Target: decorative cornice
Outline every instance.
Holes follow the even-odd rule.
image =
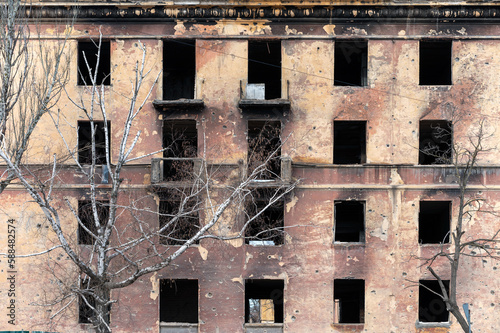
[[[188,6],[153,6],[149,7],[137,6],[105,5],[87,5],[78,7],[70,6],[44,4],[44,7],[34,6],[26,10],[29,18],[51,19],[66,18],[73,17],[76,12],[78,20],[159,20],[164,21],[173,20],[208,20],[231,19],[265,19],[273,21],[301,21],[328,20],[332,22],[345,21],[356,21],[405,20],[412,19],[424,21],[449,20],[498,20],[500,16],[500,5],[447,5],[425,6],[394,5],[382,6],[377,5],[349,6],[315,6],[307,8],[292,6],[233,7],[225,6],[202,7]]]

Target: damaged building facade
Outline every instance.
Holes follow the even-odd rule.
[[[231,178],[245,174],[253,153],[269,154],[278,149],[279,162],[268,166],[268,175],[255,186],[264,192],[270,182],[299,182],[283,201],[265,209],[266,225],[247,228],[247,238],[220,242],[205,238],[188,249],[169,266],[114,292],[109,324],[114,332],[249,332],[458,332],[462,330],[435,293],[437,282],[419,258],[429,258],[443,246],[449,247],[460,205],[450,146],[466,145],[484,117],[489,136],[467,188],[494,209],[500,207],[500,132],[497,127],[500,101],[500,6],[492,2],[287,1],[196,1],[179,0],[160,2],[79,1],[78,15],[68,40],[69,68],[68,96],[76,96],[89,79],[77,69],[96,61],[81,54],[96,54],[94,41],[102,34],[100,78],[104,93],[110,94],[107,125],[102,118],[95,128],[103,143],[106,124],[113,157],[118,147],[124,108],[111,94],[128,94],[133,66],[138,57],[138,42],[146,47],[148,69],[161,75],[136,125],[143,133],[136,149],[142,154],[170,149],[131,163],[124,171],[124,196],[145,197],[149,211],[170,211],[180,202],[163,200],[157,191],[180,178],[167,159],[182,158],[182,169],[205,163],[231,169]],[[44,330],[54,332],[92,332],[77,300],[52,319],[53,310],[46,306],[58,286],[51,273],[71,264],[63,254],[18,259],[16,278],[16,325],[9,324],[6,316],[0,323],[0,330]],[[464,256],[458,275],[458,302],[470,304],[474,332],[496,332],[500,326],[500,280],[497,260]],[[17,254],[42,252],[54,245],[39,210],[21,187],[14,184],[1,193],[0,217],[17,222]],[[67,123],[63,130],[79,150],[78,162],[87,164],[93,156],[85,148],[92,131],[82,114],[63,96],[57,104]],[[46,163],[52,155],[65,149],[48,116],[40,124],[31,143],[29,160],[33,165]],[[85,195],[88,185],[73,169],[69,158],[60,172],[58,190],[83,214],[89,202]],[[34,4],[30,11],[41,20],[41,39],[63,38],[54,32],[57,20],[71,16],[73,3],[48,2]],[[500,225],[494,214],[477,213],[464,226],[470,238],[492,236]],[[75,223],[64,226],[68,230],[74,229],[74,241],[83,248],[93,243]],[[441,257],[432,266],[448,282],[451,268]],[[9,290],[8,269],[3,258],[0,285],[3,296]],[[186,230],[164,245],[179,248],[192,231]],[[235,211],[223,227],[236,229],[241,220]],[[7,227],[2,227],[0,249],[7,249]],[[265,193],[253,205],[259,209],[267,206]],[[178,146],[174,136],[180,130],[186,139]],[[1,297],[0,306],[7,313],[8,298]],[[203,226],[205,213],[194,216]],[[107,152],[101,148],[94,153],[105,158]],[[156,215],[151,224],[162,224],[162,219]],[[100,186],[106,190],[104,170]],[[154,74],[145,85],[153,86]]]

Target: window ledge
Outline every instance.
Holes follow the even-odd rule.
[[[449,91],[453,85],[449,84],[449,85],[442,84],[444,85],[420,85],[418,86],[426,90],[437,91]]]
[[[245,332],[248,333],[279,333],[283,332],[283,324],[281,323],[245,323]]]
[[[332,326],[336,331],[343,332],[362,332],[364,329],[364,323],[333,323]]]
[[[443,327],[447,328],[451,327],[451,322],[423,322],[417,321],[415,326],[417,327],[415,328],[424,328],[439,327]]]
[[[352,246],[365,247],[366,243],[364,242],[344,242],[336,241],[332,244],[336,247],[350,247]]]
[[[198,333],[198,324],[182,323],[174,323],[160,322],[159,327],[160,325],[160,333]]]
[[[158,100],[156,99],[152,102],[155,109],[161,112],[185,111],[195,111],[197,112],[202,110],[205,106],[203,100],[199,99],[188,99],[166,100]]]
[[[272,99],[268,100],[252,99],[241,99],[239,102],[239,106],[244,113],[267,113],[270,111],[280,111],[281,115],[285,115],[285,112],[290,110],[290,99]]]

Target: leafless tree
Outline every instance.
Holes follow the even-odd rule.
[[[62,128],[61,114],[51,113],[55,131],[58,131],[79,173],[85,175],[88,198],[77,206],[57,191],[59,160],[55,155],[48,173],[31,172],[28,166],[21,167],[0,151],[1,157],[5,159],[13,173],[39,206],[57,238],[57,245],[45,252],[61,248],[74,265],[78,278],[71,282],[63,281],[67,289],[58,299],[60,308],[55,312],[55,316],[68,308],[74,301],[80,299],[80,314],[93,325],[96,332],[111,332],[109,314],[112,303],[111,290],[128,287],[140,278],[169,266],[191,246],[204,239],[229,240],[242,239],[247,235],[246,230],[262,217],[268,209],[284,200],[285,196],[293,190],[295,183],[282,181],[277,174],[275,179],[266,183],[268,193],[264,202],[247,215],[236,231],[230,233],[221,232],[220,225],[224,219],[236,220],[231,214],[240,205],[247,206],[258,187],[260,175],[269,172],[268,165],[280,151],[281,144],[275,147],[259,165],[253,165],[251,171],[235,178],[220,176],[222,168],[213,168],[204,161],[190,164],[180,163],[175,169],[181,168],[180,174],[172,179],[175,186],[167,186],[155,194],[167,203],[160,210],[159,223],[151,223],[151,215],[158,216],[158,211],[144,206],[141,198],[125,200],[128,195],[122,173],[130,162],[162,154],[163,150],[150,152],[139,156],[134,155],[136,146],[141,136],[141,132],[132,132],[137,119],[150,97],[159,76],[154,79],[154,84],[143,91],[147,76],[153,75],[146,68],[146,47],[139,42],[136,46],[142,50],[142,57],[135,65],[130,95],[121,97],[127,100],[128,108],[125,119],[118,132],[122,133],[112,161],[111,156],[109,129],[106,125],[111,111],[107,109],[106,88],[98,82],[99,50],[95,67],[86,60],[87,70],[92,74],[84,89],[87,96],[78,98],[68,95],[73,105],[81,111],[90,125],[90,141],[87,147],[72,147]],[[82,251],[71,233],[62,225],[69,222],[67,211],[72,218],[77,221],[79,244],[87,244],[88,251]],[[189,145],[189,141],[180,134],[165,150],[176,150],[175,144]],[[103,170],[109,173],[105,191],[100,185],[103,181]],[[274,234],[284,232],[283,226],[270,226]],[[82,149],[88,149],[84,165],[79,157],[82,153]],[[98,140],[97,131],[104,131],[104,143]],[[97,50],[101,49],[102,37],[95,41]],[[204,224],[197,223],[199,213],[204,215]],[[192,158],[193,154],[183,155],[178,159]],[[252,237],[263,239],[254,233]]]
[[[26,17],[26,5],[21,0],[7,0],[0,3],[0,18],[2,27],[0,32],[0,147],[5,157],[16,167],[20,166],[28,146],[29,140],[41,118],[55,106],[68,79],[68,67],[69,61],[65,52],[66,38],[60,38],[57,42],[51,43],[42,40],[35,19]],[[11,169],[6,169],[0,176],[0,194],[15,178],[15,172]],[[68,26],[63,25],[65,29],[71,26],[71,21]],[[36,33],[29,29],[37,29]]]
[[[455,218],[455,228],[448,233],[440,244],[439,251],[430,257],[418,259],[423,260],[422,266],[426,268],[437,281],[440,287],[440,294],[420,283],[420,286],[439,296],[445,304],[447,309],[457,320],[464,332],[470,332],[469,324],[460,308],[457,300],[458,286],[457,281],[463,258],[467,257],[499,259],[498,255],[500,239],[500,228],[492,234],[477,236],[467,233],[467,227],[472,218],[476,217],[480,214],[497,214],[491,209],[487,208],[487,202],[473,190],[469,188],[471,177],[479,171],[478,161],[481,156],[487,153],[493,148],[488,146],[487,140],[493,135],[487,128],[487,118],[478,119],[474,130],[456,142],[452,142],[453,134],[453,129],[463,122],[464,115],[452,105],[448,105],[450,121],[449,125],[433,127],[435,142],[421,147],[421,153],[429,156],[438,164],[449,164],[453,169],[454,179],[458,189],[458,212]],[[450,266],[449,288],[445,285],[444,280],[449,280],[434,270],[432,265],[440,258],[445,258]],[[444,243],[451,233],[451,244]],[[442,142],[449,142],[443,146]]]

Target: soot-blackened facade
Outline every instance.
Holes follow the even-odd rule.
[[[139,126],[144,132],[139,149],[157,152],[179,128],[185,137],[175,154],[166,152],[141,160],[124,170],[130,196],[150,196],[150,209],[169,212],[168,204],[151,194],[151,187],[176,179],[164,160],[170,158],[188,168],[204,162],[234,166],[251,165],[254,151],[280,149],[281,165],[269,166],[270,172],[301,181],[285,200],[270,208],[265,218],[286,231],[284,235],[225,242],[203,240],[183,253],[172,265],[112,294],[111,327],[114,332],[446,332],[459,332],[461,328],[429,291],[439,287],[417,257],[430,257],[443,245],[448,247],[459,206],[451,156],[435,154],[428,147],[443,151],[456,144],[465,144],[483,116],[491,133],[488,153],[481,156],[468,188],[494,207],[500,206],[499,132],[497,128],[500,100],[500,21],[500,6],[493,3],[342,1],[245,1],[80,2],[77,9],[73,3],[40,2],[29,9],[31,17],[41,17],[42,37],[50,41],[56,20],[77,12],[76,22],[70,35],[68,52],[73,52],[68,92],[77,92],[86,79],[76,72],[86,61],[78,58],[79,50],[95,47],[89,42],[103,33],[106,89],[127,90],[130,77],[129,60],[139,40],[146,48],[148,65],[163,76],[146,105]],[[20,260],[17,321],[15,327],[2,320],[1,330],[49,330],[69,333],[92,330],[78,315],[82,310],[75,302],[64,315],[51,321],[46,307],[42,307],[46,285],[54,284],[40,257]],[[474,332],[495,332],[499,328],[500,284],[497,260],[464,257],[459,272],[458,303],[470,303]],[[18,220],[19,253],[40,252],[49,245],[40,239],[51,235],[29,220],[37,211],[21,188],[12,185],[2,195],[0,216]],[[59,189],[74,203],[84,206],[86,188],[67,162]],[[57,133],[42,129],[31,144],[39,163],[58,150]],[[494,215],[479,214],[465,224],[470,237],[493,234],[500,226]],[[63,98],[60,102],[67,119],[72,119],[82,161],[91,157],[85,149],[85,125],[78,125],[79,115]],[[109,125],[112,150],[117,145],[113,131],[119,131],[123,106],[110,100]],[[441,258],[433,266],[446,281],[450,273],[449,264]],[[271,129],[265,143],[253,141],[265,126]],[[70,225],[75,231],[75,242],[86,238]],[[51,119],[45,119],[41,128],[49,130]],[[189,217],[203,223],[203,214]],[[7,289],[6,278],[1,280],[2,293]],[[165,245],[180,246],[175,241],[165,240]]]

